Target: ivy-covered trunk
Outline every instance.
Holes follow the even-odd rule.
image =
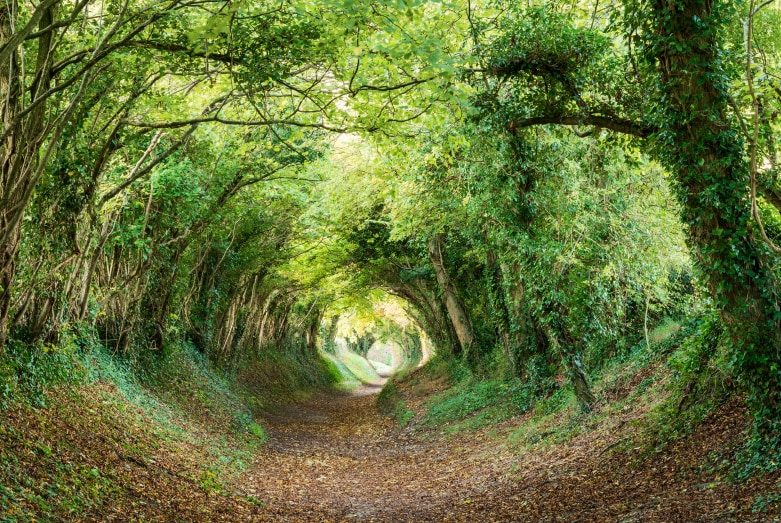
[[[405,368],[414,368],[419,364],[423,356],[423,350],[422,341],[419,333],[414,330],[405,330],[401,347],[404,355],[403,362]]]
[[[729,116],[728,83],[734,80],[722,67],[720,56],[722,52],[721,35],[726,18],[733,15],[727,2],[704,0],[654,0],[651,11],[651,21],[654,34],[648,51],[659,66],[662,113],[658,117],[657,151],[675,177],[676,191],[688,229],[689,240],[701,273],[720,311],[729,336],[733,363],[748,386],[756,422],[764,432],[778,427],[781,416],[781,317],[779,313],[778,283],[772,267],[778,262],[752,231],[748,188],[749,171],[740,134]]]
[[[353,351],[365,358],[367,357],[369,351],[372,346],[377,340],[373,334],[369,332],[359,336],[354,344]]]
[[[570,315],[564,305],[558,302],[553,302],[548,305],[549,317],[544,320],[541,325],[547,337],[551,347],[560,355],[562,363],[572,384],[576,398],[582,410],[589,412],[596,403],[596,399],[591,389],[588,376],[582,362],[581,340],[575,337],[566,324],[565,319]]]
[[[435,272],[436,278],[442,292],[447,311],[458,338],[459,344],[463,353],[467,355],[474,340],[474,333],[471,320],[465,306],[460,298],[456,287],[448,273],[442,253],[444,242],[440,235],[433,235],[428,241],[428,251]]]
[[[324,330],[323,343],[323,350],[328,353],[332,354],[336,354],[336,336],[338,329],[338,323],[340,318],[340,314],[336,314],[331,317]]]
[[[411,306],[409,310],[410,315],[416,322],[422,331],[426,332],[437,351],[441,354],[450,354],[455,357],[460,357],[462,353],[458,338],[453,328],[452,323],[448,320],[446,307],[433,288],[421,280],[405,282],[398,281],[390,291],[395,295],[407,301]]]
[[[312,305],[313,310],[310,310],[308,323],[306,325],[305,337],[307,354],[317,359],[317,340],[320,327],[325,310],[321,307],[317,307],[317,303]]]

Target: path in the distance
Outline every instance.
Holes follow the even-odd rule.
[[[247,479],[245,492],[266,502],[265,514],[280,521],[432,521],[473,520],[469,515],[475,502],[500,479],[502,463],[493,453],[480,454],[480,449],[454,447],[453,442],[434,441],[426,442],[394,429],[392,421],[378,413],[375,406],[377,387],[364,387],[358,392],[317,396],[302,406],[292,407],[281,414],[265,419],[270,439],[257,467]]]

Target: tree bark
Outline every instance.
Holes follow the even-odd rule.
[[[3,133],[6,137],[0,145],[0,352],[5,345],[16,270],[16,256],[21,240],[22,218],[34,184],[34,174],[39,163],[38,150],[45,140],[45,104],[41,104],[26,117],[17,119],[23,109],[22,80],[17,47],[14,43],[16,35],[14,29],[17,22],[18,6],[16,0],[0,5],[0,48],[9,48],[9,56],[0,63],[0,119]],[[36,103],[40,94],[48,90],[51,78],[50,71],[53,43],[53,32],[48,32],[38,39],[34,81],[30,88],[30,103]],[[54,3],[49,2],[38,11],[40,29],[48,27],[54,20]]]
[[[10,193],[12,189],[12,176],[19,149],[18,137],[14,133],[10,133],[0,146],[2,153],[0,171],[0,203],[0,234],[9,236],[7,241],[0,244],[0,352],[5,344],[11,303],[16,253],[19,243],[19,230],[11,224],[10,208],[13,204]],[[18,109],[18,60],[17,53],[13,52],[9,59],[0,62],[0,96],[2,112],[2,128],[5,129],[10,126]],[[13,37],[13,27],[14,17],[18,8],[16,0],[0,6],[0,47],[7,45]]]
[[[435,349],[441,353],[449,353],[456,357],[461,356],[461,348],[452,323],[448,318],[446,307],[436,291],[435,286],[428,280],[420,278],[411,281],[398,279],[398,275],[395,271],[391,274],[384,274],[380,284],[384,286],[390,293],[403,299],[410,304],[409,314],[417,323],[421,330],[427,334]]]
[[[567,372],[572,383],[576,398],[582,409],[587,412],[591,410],[596,401],[590,386],[587,374],[582,364],[581,355],[577,342],[563,322],[567,315],[566,309],[560,304],[554,304],[552,313],[556,315],[543,324],[546,336],[554,349],[560,354],[563,365]]]
[[[733,79],[722,69],[720,35],[724,21],[724,2],[705,0],[653,0],[651,11],[655,42],[648,51],[658,65],[663,95],[667,101],[659,118],[664,128],[657,135],[657,152],[675,176],[675,189],[700,271],[720,311],[732,345],[733,358],[750,390],[755,420],[766,430],[779,427],[781,416],[781,323],[778,282],[772,269],[779,259],[752,236],[750,207],[747,185],[750,175],[740,134],[729,117],[728,83]]]
[[[428,252],[435,271],[437,281],[442,291],[447,311],[456,333],[463,353],[467,355],[474,341],[474,334],[472,324],[469,316],[463,303],[458,295],[457,288],[450,277],[444,262],[442,254],[443,241],[440,235],[437,234],[428,239]]]

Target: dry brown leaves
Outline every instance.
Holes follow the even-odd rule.
[[[357,394],[322,394],[301,405],[290,407],[265,419],[270,439],[245,474],[234,482],[231,492],[220,494],[203,489],[199,479],[209,449],[178,441],[161,441],[136,425],[125,423],[121,412],[94,414],[99,405],[67,404],[31,420],[29,416],[11,415],[9,423],[40,438],[61,438],[50,443],[67,458],[106,470],[120,487],[110,503],[92,511],[83,521],[142,521],[423,522],[553,521],[630,522],[781,521],[777,514],[754,514],[751,507],[757,494],[773,490],[779,478],[766,476],[742,485],[732,484],[702,465],[713,452],[727,453],[746,427],[746,413],[738,399],[726,405],[701,425],[692,436],[650,456],[614,445],[632,436],[636,425],[617,418],[558,445],[537,446],[521,454],[507,445],[506,431],[485,429],[446,439],[437,430],[400,430],[376,412],[373,390],[366,389]],[[250,497],[264,502],[263,508],[247,501]],[[521,419],[502,424],[508,430]]]

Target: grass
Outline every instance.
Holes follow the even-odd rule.
[[[263,440],[262,427],[253,421],[247,407],[241,404],[236,393],[232,392],[191,353],[176,354],[165,374],[172,384],[172,389],[163,393],[161,384],[147,376],[142,379],[130,372],[129,367],[106,354],[94,352],[89,354],[72,354],[72,365],[87,371],[70,383],[46,384],[32,398],[21,395],[6,400],[7,421],[0,430],[0,521],[57,521],[73,519],[98,510],[121,492],[123,482],[116,469],[108,464],[120,457],[132,463],[155,464],[161,449],[197,449],[203,463],[219,463],[218,472],[205,467],[201,474],[211,482],[204,483],[219,492],[250,463],[252,453]]]
[[[405,426],[411,421],[414,416],[414,411],[408,408],[405,402],[401,397],[397,384],[393,380],[389,380],[380,392],[377,399],[377,406],[379,411],[383,414],[392,417],[398,426]]]
[[[649,341],[651,345],[658,345],[672,338],[682,330],[683,326],[679,320],[671,318],[665,318],[663,321],[649,332]]]
[[[338,351],[337,356],[351,372],[354,376],[364,383],[374,384],[381,383],[382,379],[377,373],[375,369],[367,359],[357,354],[350,351]]]
[[[362,382],[358,379],[341,359],[331,353],[322,352],[321,355],[329,366],[333,368],[332,372],[339,377],[337,381],[337,388],[344,390],[352,390],[361,386]]]
[[[369,361],[361,356],[351,351],[345,350],[339,350],[334,354],[323,352],[320,353],[321,357],[328,362],[339,376],[338,380],[339,388],[346,390],[352,390],[364,384],[377,384],[382,383],[382,379]]]
[[[650,351],[644,338],[637,346],[610,359],[591,376],[593,389],[599,401],[592,413],[581,412],[571,387],[563,376],[551,376],[536,386],[513,379],[488,378],[471,373],[461,365],[435,358],[421,369],[396,378],[383,389],[378,402],[381,411],[405,422],[412,416],[407,405],[417,393],[426,398],[420,406],[419,425],[424,430],[435,427],[440,433],[448,435],[495,426],[511,418],[519,418],[519,425],[506,433],[513,447],[533,445],[542,442],[562,442],[604,421],[615,414],[642,404],[649,410],[657,408],[670,396],[670,372],[666,363],[672,354],[672,359],[688,357],[680,354],[683,341],[693,334],[679,321],[666,319],[649,332]],[[440,381],[448,388],[435,394],[426,393],[424,382]],[[519,417],[527,412],[529,416]]]
[[[21,410],[30,419],[26,428],[32,425],[38,430],[31,434],[13,423],[20,411],[13,413],[0,428],[0,521],[7,522],[45,520],[53,520],[59,515],[80,514],[102,504],[105,499],[118,491],[110,477],[98,467],[62,459],[63,446],[41,426],[45,418],[28,405],[24,405]]]
[[[570,385],[566,384],[541,397],[534,402],[531,413],[508,437],[509,443],[517,449],[524,449],[540,444],[545,445],[565,442],[574,436],[587,432],[606,422],[613,416],[630,409],[650,411],[664,403],[669,396],[669,373],[664,365],[667,355],[680,345],[681,323],[666,319],[661,325],[649,332],[650,352],[644,340],[633,349],[613,357],[591,376],[592,389],[597,397],[597,404],[592,412],[585,413],[580,410]]]
[[[369,360],[370,363],[375,370],[377,374],[389,375],[393,373],[395,369],[391,366],[374,360]]]
[[[67,340],[61,347],[32,348],[12,345],[0,370],[0,407],[6,419],[0,426],[0,521],[66,520],[97,511],[120,493],[128,478],[107,463],[119,461],[149,464],[163,455],[180,465],[201,490],[219,496],[232,496],[234,480],[252,464],[253,455],[267,438],[255,415],[280,403],[304,399],[316,389],[336,383],[345,390],[380,380],[368,361],[353,353],[325,354],[315,362],[295,353],[285,354],[270,352],[244,366],[237,385],[218,372],[193,348],[183,345],[139,359],[118,358],[99,347],[79,345]],[[667,320],[650,332],[651,350],[643,343],[605,363],[592,377],[598,404],[592,413],[580,413],[572,391],[560,376],[553,377],[548,388],[535,388],[513,379],[490,379],[474,375],[456,362],[435,358],[422,368],[403,372],[390,379],[377,398],[378,410],[394,418],[397,426],[407,426],[414,419],[422,430],[435,430],[446,435],[495,427],[516,451],[560,442],[598,427],[610,427],[610,418],[627,410],[643,411],[645,428],[655,434],[648,452],[685,435],[717,405],[721,390],[713,387],[720,370],[718,357],[704,360],[714,342],[698,323],[690,326]],[[756,500],[758,509],[777,506],[779,496],[771,495]],[[87,448],[87,435],[103,453]],[[513,418],[514,428],[499,424]],[[264,502],[246,499],[256,505]]]
[[[253,413],[260,413],[264,411],[272,411],[286,404],[302,402],[311,396],[315,391],[330,388],[340,383],[345,376],[333,361],[324,357],[316,359],[294,351],[284,353],[268,349],[259,357],[241,364],[241,370],[236,377],[237,388],[243,401],[250,407]]]
[[[524,412],[530,407],[531,399],[527,391],[513,382],[501,380],[483,380],[470,378],[434,397],[428,403],[428,408],[423,423],[429,425],[440,425],[477,417],[481,422],[472,421],[471,426],[479,426],[502,420]]]

